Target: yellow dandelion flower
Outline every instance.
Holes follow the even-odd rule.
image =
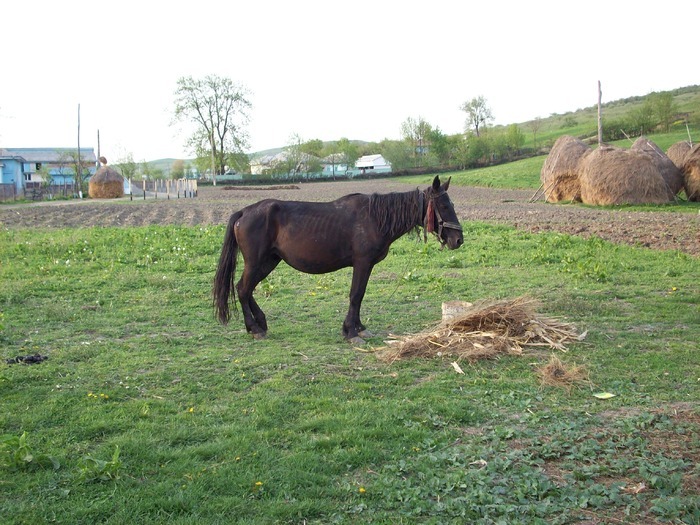
[[[263,482],[259,481],[258,481],[254,484],[258,487],[262,486],[263,484]]]

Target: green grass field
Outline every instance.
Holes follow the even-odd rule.
[[[523,355],[461,365],[465,374],[456,374],[448,357],[382,364],[371,350],[384,344],[381,335],[360,351],[343,342],[339,329],[346,310],[350,271],[315,276],[298,273],[283,265],[258,287],[257,296],[270,321],[269,338],[255,342],[244,332],[241,318],[222,328],[213,319],[209,292],[223,236],[223,227],[98,228],[0,232],[2,359],[38,353],[49,356],[42,364],[0,364],[0,522],[10,524],[65,523],[485,523],[698,523],[700,512],[698,459],[700,455],[698,259],[676,252],[658,252],[555,234],[537,235],[479,223],[465,225],[465,248],[451,252],[406,236],[394,244],[387,259],[375,268],[363,306],[363,319],[376,333],[413,334],[439,322],[442,301],[460,299],[470,301],[530,296],[541,302],[540,312],[574,323],[587,337],[564,352],[541,349]],[[567,365],[586,366],[592,383],[571,390],[542,386],[533,370],[555,354]],[[600,391],[616,394],[606,401],[592,396]]]

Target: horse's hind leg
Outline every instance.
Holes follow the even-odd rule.
[[[276,256],[270,255],[258,261],[246,261],[245,264],[243,274],[237,285],[237,291],[243,314],[245,326],[247,331],[252,334],[254,338],[259,339],[264,338],[268,328],[265,314],[254,299],[253,292],[258,283],[268,276],[271,271],[278,265],[281,259]]]

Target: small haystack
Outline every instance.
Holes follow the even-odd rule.
[[[569,392],[573,387],[584,384],[590,384],[589,375],[587,369],[583,366],[572,365],[568,366],[563,363],[559,358],[553,355],[550,360],[546,365],[537,368],[536,372],[543,386],[549,386],[565,388]]]
[[[107,166],[107,160],[102,156],[98,159],[102,164],[90,180],[89,185],[89,195],[91,198],[100,199],[119,198],[124,196],[124,178],[115,170]]]
[[[582,160],[580,177],[582,202],[590,205],[657,204],[668,203],[674,196],[649,153],[637,150],[626,150],[611,146],[603,145],[593,151]]]
[[[700,144],[696,144],[686,154],[682,170],[684,179],[685,192],[689,201],[700,202]]]
[[[641,135],[634,143],[631,150],[645,153],[649,155],[656,166],[660,174],[666,183],[673,196],[679,193],[683,188],[683,175],[681,171],[677,166],[654,142]]]
[[[568,342],[581,339],[571,324],[540,316],[535,313],[536,301],[528,298],[516,298],[518,299],[473,305],[458,315],[446,318],[443,322],[432,330],[393,341],[389,346],[378,351],[378,358],[386,362],[409,358],[447,356],[458,360],[463,359],[471,362],[481,359],[493,359],[502,355],[521,354],[524,346],[544,346],[564,351]]]
[[[687,153],[689,152],[692,146],[688,141],[682,141],[674,144],[669,147],[666,154],[671,161],[682,171],[683,167]]]
[[[581,196],[579,174],[581,160],[591,153],[591,148],[579,139],[571,136],[562,136],[556,141],[543,165],[540,178],[544,189],[545,198],[547,202],[574,201],[581,202]]]

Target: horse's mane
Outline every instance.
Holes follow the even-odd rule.
[[[369,197],[369,216],[377,221],[377,226],[380,232],[393,238],[398,237],[406,233],[419,223],[423,210],[418,207],[422,207],[419,197],[419,190],[404,193],[372,194]]]

